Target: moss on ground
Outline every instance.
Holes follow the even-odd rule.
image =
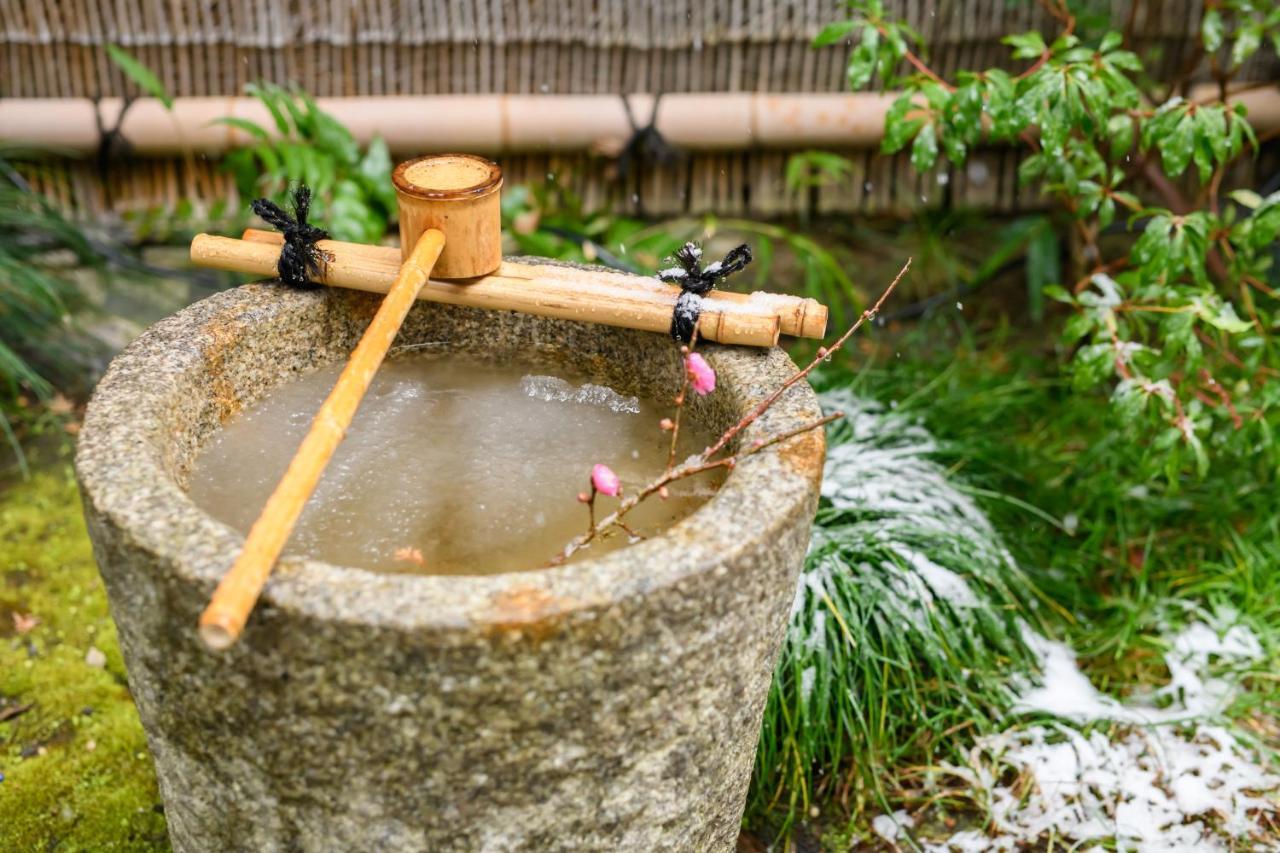
[[[0,774],[0,850],[166,850],[169,846],[153,766],[129,691],[106,596],[92,555],[70,466],[66,462],[37,472],[28,481],[7,485],[0,500]]]

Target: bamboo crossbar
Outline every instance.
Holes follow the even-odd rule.
[[[582,270],[547,264],[533,264],[505,261],[494,274],[461,281],[430,280],[417,295],[419,299],[452,305],[497,310],[514,310],[537,315],[667,333],[679,289],[651,278],[606,270]],[[772,346],[781,334],[820,339],[825,333],[828,309],[815,300],[761,292],[746,294],[715,290],[704,299],[698,334],[705,340],[729,344]],[[317,246],[329,256],[319,283],[378,293],[386,293],[402,261],[399,248],[320,240]],[[249,229],[240,240],[203,234],[192,241],[191,258],[196,265],[263,276],[275,276],[282,237],[278,233]]]

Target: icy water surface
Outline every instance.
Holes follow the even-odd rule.
[[[378,571],[435,574],[487,574],[540,568],[587,526],[587,510],[575,497],[587,487],[591,465],[602,461],[618,472],[626,491],[651,480],[665,465],[670,437],[657,426],[671,406],[622,394],[577,376],[554,374],[544,367],[501,366],[419,355],[390,360],[382,367],[292,537],[285,552]],[[220,430],[198,456],[191,476],[190,495],[204,511],[246,533],[279,479],[342,367],[332,364],[282,386]],[[719,481],[701,475],[674,486],[667,502],[652,497],[627,516],[631,528],[649,536],[689,514],[712,494]],[[680,457],[707,446],[709,435],[688,428],[681,442]],[[582,552],[586,557],[627,545],[627,536],[616,534]],[[597,509],[607,513],[617,500],[600,496]]]

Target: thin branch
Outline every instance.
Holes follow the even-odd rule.
[[[693,352],[697,342],[698,332],[697,324],[695,322],[689,345],[681,348],[682,362],[681,366],[683,373],[681,388],[675,399],[675,411],[674,416],[671,420],[671,440],[666,470],[670,472],[674,467],[682,413],[687,399],[690,377],[687,360],[688,355]]]
[[[706,456],[713,456],[723,448],[744,429],[756,420],[791,387],[803,380],[823,361],[833,353],[841,349],[851,336],[866,322],[874,318],[911,266],[913,260],[909,258],[897,275],[873,305],[862,313],[854,324],[829,348],[822,348],[811,362],[785,382],[754,409],[726,431],[715,444],[706,451]]]
[[[551,560],[548,565],[559,565],[610,527],[617,526],[631,534],[638,536],[622,520],[627,514],[644,500],[677,481],[720,468],[732,469],[743,459],[756,454],[774,445],[804,433],[820,428],[843,417],[843,412],[835,412],[758,442],[754,442],[746,449],[729,456],[709,461],[705,454],[662,475],[632,495],[622,500],[614,511],[593,524],[591,528],[571,541],[562,552]]]
[[[597,521],[594,514],[595,488],[587,501],[590,514],[588,530],[568,543],[561,552],[549,561],[548,566],[560,565],[611,527],[616,525],[632,535],[636,535],[623,521],[624,517],[641,502],[655,494],[663,494],[670,483],[716,469],[732,469],[743,459],[796,436],[823,427],[843,416],[841,412],[833,413],[764,439],[760,439],[728,456],[715,458],[733,439],[754,422],[790,388],[806,378],[818,365],[844,346],[854,333],[868,321],[874,318],[910,268],[912,260],[908,259],[896,276],[872,306],[864,311],[853,325],[829,348],[820,348],[812,361],[790,377],[775,391],[721,435],[717,442],[681,465],[673,467],[669,464],[664,473],[635,492],[623,498],[613,512]]]

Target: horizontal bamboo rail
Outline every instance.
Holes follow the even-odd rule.
[[[506,261],[491,275],[459,281],[430,280],[417,296],[424,301],[494,310],[515,310],[530,314],[667,333],[679,289],[651,278],[606,270],[582,270],[547,264],[529,264]],[[746,294],[715,290],[704,298],[698,336],[706,340],[729,344],[772,346],[781,334],[820,339],[825,333],[828,309],[815,300],[762,292]],[[320,280],[323,284],[386,294],[400,267],[400,249],[324,240],[316,244],[331,257]],[[275,275],[282,240],[278,233],[249,229],[240,240],[201,233],[192,241],[191,258],[196,265],[268,277]]]
[[[762,310],[776,315],[779,319],[778,333],[790,336],[815,339],[825,338],[828,319],[828,307],[814,299],[761,291],[746,294],[719,289],[704,297],[705,310],[746,310],[754,313]],[[673,302],[679,291],[676,287],[659,283],[655,284],[655,279],[611,270],[601,267],[588,270],[556,265],[503,262],[497,273],[521,278],[535,286],[546,277],[590,287],[602,281],[630,288],[639,286],[661,293]],[[391,247],[341,242],[341,247],[371,259],[383,266],[395,263],[400,251]],[[244,241],[281,245],[284,237],[278,232],[249,228],[241,234]],[[663,302],[669,320],[670,306]]]
[[[621,98],[613,95],[446,95],[428,96],[321,98],[317,101],[363,143],[380,135],[393,152],[461,150],[490,154],[533,151],[609,150],[619,147],[632,133]],[[852,94],[687,93],[666,95],[661,100],[656,127],[671,144],[693,150],[735,150],[747,148],[868,147],[878,145],[883,135],[885,115],[897,93],[864,93]],[[212,155],[255,140],[246,132],[214,121],[225,116],[248,119],[274,133],[274,122],[259,101],[248,97],[189,97],[176,99],[170,112],[156,99],[139,99],[127,112],[120,130],[136,152],[146,155],[174,154],[185,149]],[[99,138],[93,103],[85,99],[0,99],[0,139],[27,145],[86,152],[97,150]],[[1259,134],[1280,129],[1280,87],[1242,91],[1231,99],[1244,103]],[[652,95],[628,95],[634,117],[643,123],[651,113]],[[109,126],[121,108],[121,100],[106,98],[100,105]],[[1214,85],[1193,88],[1192,98],[1204,100],[1217,96]]]

